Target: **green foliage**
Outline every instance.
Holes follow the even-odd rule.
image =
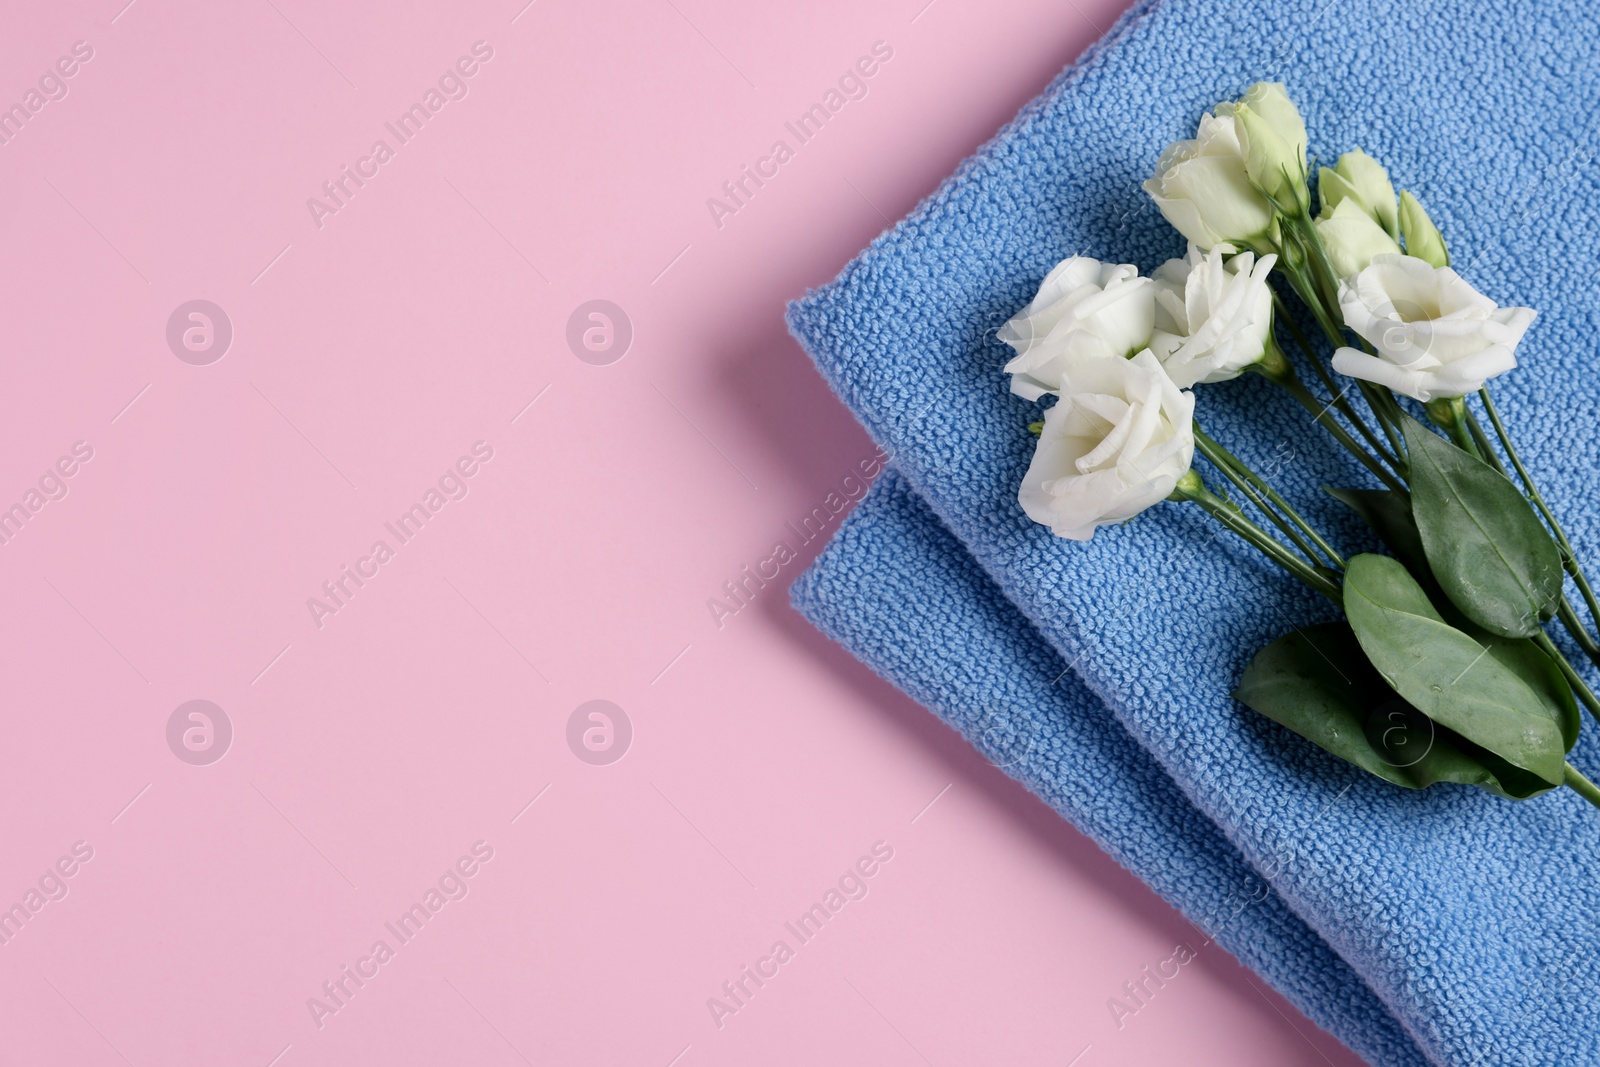
[[[1505,476],[1482,460],[1448,442],[1413,419],[1406,418],[1404,431],[1410,458],[1411,508],[1430,570],[1450,601],[1477,625],[1505,637],[1526,637],[1538,633],[1543,622],[1552,616],[1561,597],[1563,574],[1560,552],[1526,498]]]
[[[1440,782],[1476,785],[1510,799],[1521,799],[1554,788],[1550,783],[1499,758],[1432,721],[1395,693],[1365,656],[1349,624],[1338,622],[1303,628],[1273,642],[1255,656],[1234,694],[1241,702],[1337,756],[1396,785],[1415,790]]]
[[[1563,781],[1567,734],[1572,720],[1571,695],[1560,677],[1552,679],[1543,667],[1555,668],[1538,648],[1527,642],[1482,642],[1445,621],[1414,577],[1396,559],[1364,553],[1349,561],[1344,584],[1344,603],[1351,627],[1370,662],[1396,692],[1434,723],[1448,728],[1513,765],[1557,786]]]

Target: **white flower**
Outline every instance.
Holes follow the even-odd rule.
[[[1107,264],[1088,257],[1073,256],[1056,266],[1045,278],[1032,302],[999,329],[997,336],[1019,353],[1003,369],[1012,376],[1011,391],[1031,401],[1059,390],[1064,373],[1079,360],[1103,356],[1125,357],[1149,345],[1154,325],[1154,301],[1152,280],[1139,277],[1135,266]]]
[[[1275,220],[1274,206],[1253,187],[1246,171],[1246,160],[1235,117],[1231,113],[1203,114],[1195,139],[1175,142],[1162,153],[1154,176],[1142,185],[1166,218],[1179,232],[1205,250],[1226,242],[1243,246],[1268,233]]]
[[[1376,356],[1351,348],[1340,348],[1333,357],[1333,369],[1350,376],[1371,381],[1424,402],[1439,398],[1458,397],[1481,388],[1484,382],[1517,366],[1513,351],[1537,313],[1530,308],[1501,308],[1447,267],[1435,267],[1413,256],[1381,255],[1356,276],[1340,284],[1339,301],[1346,324],[1379,351]]]
[[[1317,219],[1314,224],[1338,277],[1345,279],[1357,274],[1380,255],[1399,255],[1401,246],[1353,199],[1344,199],[1325,217]]]
[[[1269,254],[1258,261],[1251,252],[1241,252],[1225,262],[1223,245],[1204,254],[1191,242],[1186,259],[1171,259],[1155,272],[1156,324],[1150,346],[1178,388],[1230,380],[1263,358],[1272,324],[1272,294],[1266,279],[1278,257]]]
[[[1125,521],[1169,496],[1191,464],[1194,444],[1192,416],[1194,394],[1178,390],[1149,349],[1127,360],[1113,355],[1076,361],[1064,377],[1061,400],[1047,411],[1036,450],[1019,492],[1019,502],[1029,517],[1065,538],[1088,541],[1097,526]]]

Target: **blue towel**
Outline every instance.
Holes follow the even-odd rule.
[[[1398,185],[1416,191],[1455,249],[1458,269],[1490,297],[1542,311],[1519,352],[1523,366],[1495,386],[1503,411],[1580,550],[1600,565],[1594,470],[1600,469],[1600,377],[1591,372],[1600,295],[1600,221],[1592,156],[1600,128],[1600,24],[1581,0],[1427,0],[1403,7],[1366,0],[1164,0],[1142,4],[900,225],[874,242],[837,280],[791,308],[790,327],[917,492],[1086,685],[1297,914],[1367,982],[1427,1059],[1440,1064],[1600,1064],[1600,998],[1587,966],[1600,957],[1600,814],[1564,790],[1518,805],[1458,786],[1406,793],[1341,763],[1241,707],[1228,695],[1252,654],[1269,640],[1329,610],[1192,510],[1166,504],[1083,545],[1063,542],[1028,521],[1015,502],[1039,408],[1008,395],[993,330],[1025,302],[1053,263],[1076,251],[1151,269],[1183,248],[1138,187],[1166,143],[1191,134],[1199,112],[1260,77],[1285,79],[1311,127],[1311,151],[1325,160],[1359,144],[1387,164]],[[1283,446],[1295,457],[1278,471],[1279,484],[1354,551],[1363,535],[1316,486],[1368,484],[1296,407],[1256,378],[1199,389],[1198,415],[1213,434],[1262,467]],[[1007,721],[1019,735],[1043,727],[1043,711],[1018,706]],[[1571,761],[1600,774],[1593,726]],[[989,665],[998,679],[1016,664]]]
[[[1312,1019],[1377,1067],[1419,1067],[1426,1061],[1370,988],[1272,890],[1212,823],[1188,802],[1167,774],[1076,677],[891,467],[847,520],[825,551],[792,588],[792,602],[808,619],[881,675],[927,707],[1175,906],[1202,932],[1186,943],[1198,953],[1217,943],[1273,984]],[[1121,989],[1107,989],[1107,1019],[1121,1029],[1144,1007]]]

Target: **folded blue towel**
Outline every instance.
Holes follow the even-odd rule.
[[[1174,905],[1208,937],[1267,979],[1311,1018],[1377,1067],[1421,1067],[1424,1058],[1367,985],[1272,890],[1212,823],[1191,805],[1163,770],[1071,672],[891,467],[844,523],[828,547],[792,589],[796,609],[850,652],[931,710]],[[1112,997],[1136,1013],[1142,1008],[1121,989],[1107,989],[1108,1013]],[[1198,934],[1187,946],[1203,952],[1207,944]],[[1125,1011],[1115,1011],[1118,1026],[1130,1024]]]
[[[1358,143],[1388,165],[1398,185],[1416,190],[1447,237],[1468,280],[1499,301],[1542,310],[1519,353],[1524,365],[1495,386],[1503,410],[1578,545],[1600,564],[1594,469],[1600,469],[1600,377],[1591,373],[1600,281],[1592,266],[1600,235],[1592,157],[1600,127],[1600,25],[1582,0],[1433,0],[1402,8],[1372,0],[1161,0],[1141,5],[899,226],[873,243],[835,282],[791,308],[790,325],[834,387],[966,549],[1195,805],[1379,996],[1428,1060],[1441,1064],[1600,1064],[1600,1000],[1586,966],[1600,955],[1600,814],[1565,790],[1518,805],[1457,786],[1410,794],[1358,772],[1241,707],[1228,695],[1252,654],[1269,640],[1329,610],[1192,510],[1166,504],[1083,545],[1063,542],[1026,520],[1014,498],[1033,445],[1025,427],[1039,409],[1008,394],[993,330],[1026,301],[1051,265],[1073,251],[1152,268],[1182,247],[1138,187],[1166,143],[1190,134],[1200,111],[1260,77],[1285,79],[1311,126],[1311,150],[1326,160]],[[1278,471],[1278,483],[1351,547],[1362,535],[1316,487],[1366,481],[1292,405],[1259,379],[1201,388],[1197,412],[1211,433],[1260,466],[1283,444],[1296,456]],[[1021,735],[1042,727],[1043,711],[1014,707],[1006,727]],[[1600,774],[1600,750],[1592,727],[1571,760]]]

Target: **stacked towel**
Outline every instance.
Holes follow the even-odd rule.
[[[1515,434],[1578,545],[1600,564],[1595,486],[1600,379],[1590,372],[1600,281],[1592,266],[1600,241],[1591,158],[1600,128],[1600,25],[1578,0],[1494,0],[1482,5],[1433,0],[1403,10],[1365,0],[1165,0],[1141,5],[899,226],[878,240],[834,282],[791,308],[791,327],[929,509],[893,514],[898,532],[932,559],[941,520],[995,588],[949,578],[891,586],[904,611],[951,613],[973,625],[1003,595],[1194,808],[1258,876],[1342,964],[1282,927],[1225,942],[1324,1025],[1376,1063],[1589,1064],[1600,1062],[1600,1002],[1586,964],[1600,955],[1600,814],[1564,790],[1518,805],[1455,786],[1408,793],[1361,774],[1239,706],[1228,694],[1255,650],[1329,610],[1192,510],[1168,503],[1083,545],[1059,541],[1026,520],[1015,501],[1039,408],[1008,395],[994,329],[1024,303],[1053,263],[1076,251],[1151,268],[1183,248],[1138,188],[1166,143],[1190,134],[1200,111],[1262,77],[1287,81],[1311,128],[1312,152],[1327,160],[1358,143],[1389,166],[1397,184],[1416,190],[1444,232],[1467,279],[1499,301],[1542,310],[1519,354],[1525,364],[1495,388]],[[1207,897],[1161,877],[1064,799],[1086,745],[1063,731],[1061,699],[1018,695],[1012,676],[1033,677],[1041,653],[1014,642],[977,668],[962,641],[928,650],[932,626],[852,631],[846,619],[880,619],[890,578],[857,586],[829,580],[829,568],[863,575],[886,565],[865,539],[845,532],[798,595],[810,616],[954,723],[963,707],[988,709],[981,736],[1013,738],[1007,770],[1055,802],[1173,901],[1204,920]],[[1367,484],[1299,410],[1258,379],[1200,388],[1198,413],[1212,434],[1258,465],[1286,445],[1294,455],[1276,479],[1296,501],[1318,501],[1318,484]],[[1360,530],[1329,501],[1308,509],[1353,550],[1364,547]],[[852,532],[888,523],[892,485],[863,508]],[[1600,762],[1592,728],[1571,759],[1593,776]],[[1406,1036],[1362,1041],[1358,1030],[1394,1035],[1367,996],[1374,995]],[[1339,1001],[1314,993],[1327,983],[1349,985]]]
[[[844,523],[829,546],[792,588],[793,602],[812,622],[882,676],[922,703],[1174,905],[1202,932],[1188,946],[1199,953],[1214,941],[1266,978],[1314,1020],[1376,1066],[1415,1067],[1425,1062],[1382,1003],[1338,955],[1290,909],[1212,823],[1191,805],[1164,771],[1085,687],[891,467]],[[1108,1002],[1123,991],[1107,989]]]

